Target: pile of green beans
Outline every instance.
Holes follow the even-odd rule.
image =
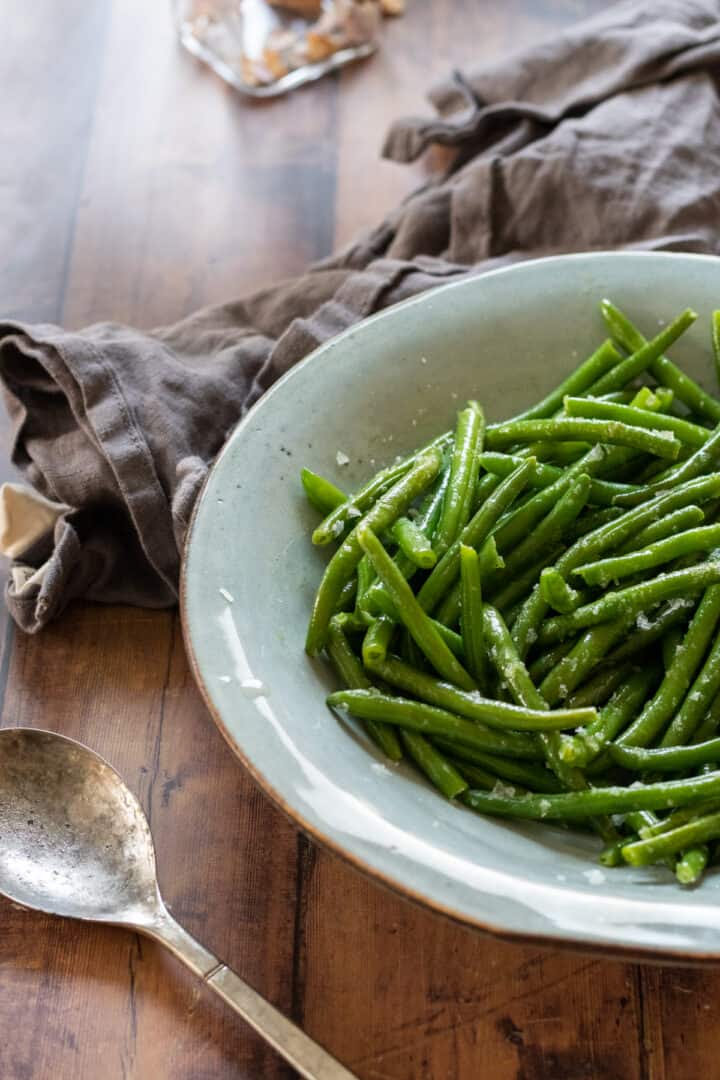
[[[328,697],[329,706],[354,716],[385,759],[417,768],[442,795],[472,811],[507,818],[544,821],[597,832],[602,865],[670,867],[681,885],[694,886],[720,859],[720,402],[665,355],[698,317],[687,308],[649,340],[610,300],[602,300],[599,311],[609,337],[538,404],[505,422],[487,424],[482,405],[473,400],[457,413],[455,428],[378,473],[351,495],[308,468],[301,471],[302,487],[312,507],[322,516],[311,535],[314,545],[336,544],[315,597],[305,646],[311,656],[325,651],[343,687]],[[720,381],[720,311],[713,313],[707,339],[710,365]]]

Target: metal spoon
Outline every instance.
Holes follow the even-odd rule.
[[[353,1075],[200,944],[170,916],[161,897],[156,876],[154,848],[148,822],[140,806],[117,772],[93,751],[77,741],[45,731],[23,728],[0,730],[0,892],[22,906],[55,915],[124,926],[143,933],[165,945],[228,1004],[307,1080],[355,1080]]]

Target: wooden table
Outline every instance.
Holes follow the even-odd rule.
[[[1,723],[48,727],[86,741],[118,766],[149,812],[157,846],[161,883],[176,917],[365,1080],[582,1080],[680,1080],[720,1076],[717,1057],[720,978],[708,970],[647,967],[502,943],[461,928],[387,893],[301,836],[250,782],[214,728],[189,675],[176,613],[77,605],[39,638],[24,637],[5,621],[0,667]],[[385,28],[383,52],[369,62],[276,102],[253,107],[242,101],[176,47],[166,4],[131,0],[35,0],[25,5],[2,0],[0,207],[0,301],[5,315],[77,326],[105,317],[149,327],[296,272],[375,220],[418,182],[428,165],[405,169],[376,159],[382,134],[393,115],[425,108],[421,96],[432,78],[457,65],[498,56],[606,5],[600,0],[409,0],[410,14]],[[291,1072],[158,946],[126,933],[45,919],[0,903],[0,1077],[4,1080],[275,1080]]]

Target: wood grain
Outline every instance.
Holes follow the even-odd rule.
[[[251,784],[213,727],[189,675],[176,614],[78,605],[36,640],[5,630],[0,651],[0,724],[45,726],[85,740],[115,764],[141,799],[153,826],[163,890],[178,919],[366,1080],[655,1080],[718,1075],[716,1026],[720,981],[711,971],[651,968],[502,943],[453,925],[377,887],[299,835]],[[394,115],[421,110],[427,84],[452,67],[494,58],[605,5],[597,0],[410,0],[406,18],[387,24],[383,49],[373,60],[280,101],[254,107],[242,102],[176,46],[166,4],[37,0],[24,6],[0,0],[6,37],[0,56],[0,116],[10,152],[0,156],[0,235],[9,258],[0,264],[0,296],[8,316],[78,325],[106,317],[148,326],[173,320],[199,304],[222,300],[294,272],[373,222],[422,179],[433,162],[403,167],[376,160],[383,133]],[[1,902],[0,912],[0,1079],[5,1080],[282,1080],[290,1071],[155,944],[118,931],[45,919]]]

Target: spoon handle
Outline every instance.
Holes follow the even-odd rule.
[[[163,908],[152,924],[137,927],[164,945],[211,988],[307,1080],[358,1080],[354,1075],[253,989],[192,936]]]

